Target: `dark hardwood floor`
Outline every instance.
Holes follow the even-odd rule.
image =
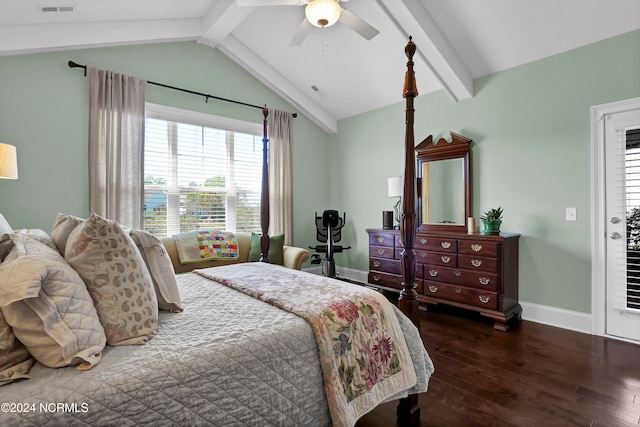
[[[476,314],[439,306],[429,306],[429,312],[421,312],[421,335],[437,370],[429,382],[429,390],[420,396],[421,427],[432,426],[456,427],[461,426],[609,426],[616,427],[640,425],[640,345],[580,333],[523,320],[506,333],[492,329],[492,322]],[[357,427],[395,426],[395,403],[382,405],[359,421]]]

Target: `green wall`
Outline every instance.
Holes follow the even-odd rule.
[[[88,151],[87,144],[88,122],[88,84],[81,69],[71,69],[66,65],[69,59],[103,69],[108,69],[158,82],[258,105],[266,104],[271,108],[295,112],[294,108],[217,50],[191,42],[158,44],[0,57],[0,141],[17,146],[19,179],[15,181],[0,180],[0,211],[14,228],[40,228],[50,232],[58,212],[88,216]],[[300,113],[294,121],[293,173],[294,177],[294,240],[296,245],[305,246],[315,243],[314,210],[322,210],[328,203],[328,135]],[[147,101],[249,121],[262,122],[262,114],[260,110],[212,100],[205,104],[203,98],[148,84]]]
[[[416,117],[415,133],[416,144],[429,135],[449,138],[449,130],[472,138],[472,170],[473,216],[478,217],[486,209],[501,206],[505,209],[502,230],[523,234],[520,241],[520,300],[532,303],[589,313],[591,309],[590,186],[590,106],[640,96],[640,30],[630,33],[479,79],[474,82],[475,98],[455,103],[443,91],[418,96],[415,101]],[[368,270],[368,237],[364,229],[382,227],[382,210],[390,210],[396,200],[386,196],[386,179],[404,170],[404,103],[400,98],[398,104],[341,121],[336,135],[331,139],[331,157],[339,161],[332,164],[331,185],[331,203],[336,208],[347,212],[349,222],[345,242],[355,248],[336,257],[338,263],[360,270]],[[577,222],[565,221],[565,207],[577,207]]]
[[[431,133],[437,139],[453,131],[473,139],[472,157],[473,215],[478,217],[483,211],[500,205],[506,210],[502,229],[523,234],[520,243],[520,297],[522,301],[588,313],[591,309],[590,214],[590,106],[640,96],[640,31],[634,32],[476,80],[474,98],[455,103],[442,91],[416,97],[416,144]],[[69,60],[190,89],[289,111],[295,109],[215,49],[186,42],[0,57],[0,140],[18,147],[19,179],[15,181],[0,180],[0,210],[14,227],[41,228],[50,232],[56,213],[64,212],[81,216],[88,214],[87,156],[87,83],[80,70],[69,69],[65,63]],[[342,243],[354,248],[336,256],[337,264],[361,270],[368,270],[368,241],[365,229],[381,227],[383,210],[391,210],[396,200],[387,198],[387,178],[403,173],[404,105],[401,98],[397,104],[338,122],[338,134],[329,136],[301,114],[294,122],[294,222],[295,244],[302,247],[315,244],[314,214],[330,207],[348,213]],[[200,98],[152,86],[148,88],[148,101],[245,120],[261,121],[260,111],[212,101],[207,104]],[[577,222],[565,222],[565,207],[577,207]]]

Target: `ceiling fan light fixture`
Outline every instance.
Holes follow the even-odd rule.
[[[328,27],[336,23],[340,16],[341,10],[339,3],[334,0],[314,0],[307,4],[305,10],[305,14],[309,22],[316,27]]]

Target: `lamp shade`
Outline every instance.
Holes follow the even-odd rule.
[[[388,178],[388,197],[402,197],[403,193],[402,176],[395,176]]]
[[[340,16],[341,9],[336,0],[313,0],[305,7],[305,14],[309,22],[316,27],[327,27],[336,23]]]
[[[18,179],[17,164],[17,158],[16,151],[16,147],[8,144],[0,143],[0,178],[11,179]]]

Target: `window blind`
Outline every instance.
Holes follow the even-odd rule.
[[[164,237],[197,229],[208,229],[238,232],[260,232],[260,201],[262,162],[262,145],[261,136],[244,132],[196,124],[197,120],[181,121],[148,116],[145,123],[144,197],[145,201],[144,229],[159,237]]]
[[[627,221],[627,308],[640,309],[640,129],[635,129],[626,131],[625,173],[626,191]]]

